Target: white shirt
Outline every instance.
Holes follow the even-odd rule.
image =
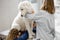
[[[40,10],[39,12],[33,15],[29,15],[31,16],[27,15],[29,16],[29,19],[31,19],[35,21],[36,21],[37,27],[36,37],[37,39],[46,40],[54,40],[54,38],[52,34],[53,33],[54,33],[55,26],[54,23],[55,23],[54,18],[54,14],[51,14],[46,11]]]

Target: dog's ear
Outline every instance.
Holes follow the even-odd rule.
[[[34,10],[32,10],[32,14],[34,14]]]

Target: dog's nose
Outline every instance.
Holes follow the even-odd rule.
[[[23,15],[20,16],[23,17]]]

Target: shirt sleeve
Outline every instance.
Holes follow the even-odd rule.
[[[28,17],[29,19],[34,20],[39,20],[41,16],[39,13],[35,13],[37,14],[29,14]]]

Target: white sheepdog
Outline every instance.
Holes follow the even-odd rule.
[[[34,10],[31,3],[28,1],[22,1],[24,2],[20,2],[18,6],[19,12],[15,19],[14,20],[12,24],[12,25],[11,29],[15,28],[19,30],[23,30],[21,31],[27,30],[29,34],[29,38],[32,38],[34,36],[31,36],[35,34],[32,32],[32,28],[30,27],[32,27],[32,23],[33,23],[31,20],[26,17],[26,15],[30,13],[33,14],[34,12]]]

